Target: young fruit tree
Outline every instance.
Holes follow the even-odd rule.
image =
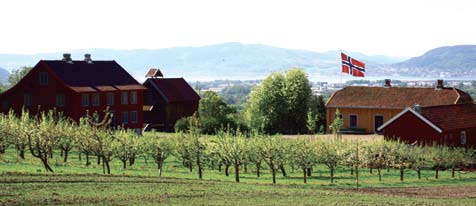
[[[292,155],[292,162],[293,162],[302,169],[303,175],[303,179],[304,183],[307,183],[307,176],[308,176],[307,172],[313,165],[317,163],[317,158],[318,160],[317,154],[318,154],[317,150],[317,146],[312,142],[309,140],[296,140],[291,146],[290,152]]]
[[[320,141],[319,143],[320,147],[318,149],[319,162],[325,165],[329,168],[330,172],[330,178],[332,184],[334,181],[334,173],[338,165],[342,163],[344,159],[344,153],[341,147],[341,145],[339,141]]]

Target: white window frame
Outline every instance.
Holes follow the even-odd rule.
[[[81,103],[82,107],[88,107],[89,105],[89,94],[81,94]]]
[[[460,142],[462,145],[466,145],[467,141],[466,131],[461,131],[460,134]]]
[[[92,106],[99,106],[100,104],[100,97],[99,93],[93,93],[92,96]]]
[[[56,94],[56,106],[59,107],[64,107],[65,105],[65,95],[63,94]]]
[[[121,124],[123,125],[128,124],[129,119],[128,118],[128,112],[121,112]]]
[[[133,123],[137,123],[138,121],[138,112],[136,111],[131,111],[131,116],[130,114],[131,118],[130,117],[131,121],[129,122]],[[135,115],[135,120],[134,118]]]
[[[32,94],[30,93],[25,93],[24,95],[24,99],[23,103],[25,107],[33,106],[32,105]]]
[[[107,105],[114,105],[114,92],[108,92],[106,95],[106,101]]]
[[[130,92],[130,103],[133,104],[137,104],[137,91],[134,91]]]
[[[43,71],[40,71],[39,74],[39,85],[44,86],[48,85],[48,73]]]
[[[349,128],[358,128],[358,119],[359,119],[357,114],[350,114],[348,115],[349,119],[348,122],[349,120]],[[351,116],[355,116],[356,118],[356,123],[355,127],[352,127],[351,122]]]
[[[129,93],[127,92],[121,92],[121,104],[123,105],[127,105],[129,101],[128,102],[129,98]]]

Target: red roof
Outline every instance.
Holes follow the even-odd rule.
[[[148,78],[144,84],[145,86],[149,81],[153,88],[149,88],[159,93],[160,96],[164,97],[167,102],[190,101],[199,101],[200,97],[186,81],[182,78]]]
[[[476,128],[476,104],[463,104],[459,105],[447,105],[443,106],[421,107],[421,114],[431,122],[439,127],[444,130],[462,129],[469,128]]]
[[[422,106],[428,106],[445,105],[471,103],[472,99],[468,94],[458,89],[452,88],[437,89],[433,88],[420,88],[398,87],[385,88],[383,87],[372,87],[350,86],[336,92],[331,96],[326,105],[327,107],[348,108],[382,108],[403,109],[418,104]]]

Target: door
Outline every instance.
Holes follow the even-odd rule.
[[[378,131],[377,129],[382,125],[383,125],[384,121],[384,116],[382,115],[375,115],[374,120],[374,131],[377,133],[382,133],[382,131]]]

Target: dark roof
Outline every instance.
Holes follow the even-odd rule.
[[[73,61],[70,63],[60,60],[41,60],[39,64],[45,64],[66,84],[73,87],[89,87],[102,86],[125,85],[140,85],[127,71],[114,61],[93,61],[91,64],[84,61]]]
[[[426,118],[434,124],[444,130],[463,129],[468,128],[472,128],[476,127],[476,104],[462,104],[460,105],[447,105],[443,106],[421,107],[421,115]]]
[[[190,101],[196,101],[200,100],[200,97],[186,81],[182,78],[148,78],[144,84],[145,87],[147,82],[151,83],[153,88],[148,89],[153,89],[157,92],[162,96],[165,97],[167,102]]]
[[[444,105],[468,103],[472,103],[472,98],[466,93],[458,89],[452,88],[446,88],[438,90],[434,88],[420,88],[398,87],[393,87],[389,88],[379,87],[350,86],[336,92],[331,96],[326,105],[327,107],[350,108],[390,108],[401,109],[418,104],[422,106],[429,106]]]

